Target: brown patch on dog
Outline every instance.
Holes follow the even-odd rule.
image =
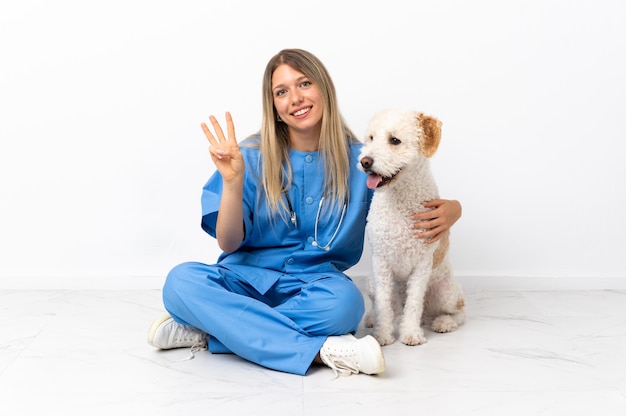
[[[441,138],[441,130],[442,122],[432,116],[424,115],[423,113],[419,113],[417,119],[418,127],[421,127],[423,134],[419,141],[420,149],[425,157],[431,157],[436,151],[439,145]]]
[[[463,298],[459,298],[456,305],[458,310],[464,309],[465,303]]]
[[[437,268],[444,260],[447,252],[449,248],[449,230],[445,231],[440,240],[439,245],[435,251],[433,255],[433,264],[432,269]]]

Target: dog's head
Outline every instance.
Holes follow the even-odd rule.
[[[358,168],[368,174],[367,186],[372,189],[390,184],[402,174],[405,170],[422,165],[424,161],[435,153],[439,145],[441,137],[441,122],[436,118],[413,111],[399,111],[387,109],[376,113],[371,119],[367,129],[362,150],[359,159]]]

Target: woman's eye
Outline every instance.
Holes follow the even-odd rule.
[[[301,83],[301,86],[306,87],[311,85],[311,82],[309,81],[305,81]]]
[[[275,92],[276,97],[277,96],[281,96],[285,94],[286,92],[286,90],[279,90]]]

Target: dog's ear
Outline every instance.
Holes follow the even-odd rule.
[[[436,151],[439,145],[441,138],[441,130],[442,122],[432,116],[424,115],[423,113],[419,113],[417,118],[418,128],[422,129],[423,133],[419,140],[420,149],[426,157],[431,157]]]

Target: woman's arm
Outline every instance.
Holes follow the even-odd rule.
[[[211,157],[223,179],[223,188],[216,225],[216,236],[219,246],[225,252],[231,252],[237,249],[243,240],[244,236],[243,215],[243,181],[245,164],[236,140],[234,126],[231,115],[227,111],[226,118],[228,138],[226,138],[218,122],[214,116],[210,116],[211,123],[215,132],[214,136],[205,123],[200,124],[210,144],[209,150]]]

